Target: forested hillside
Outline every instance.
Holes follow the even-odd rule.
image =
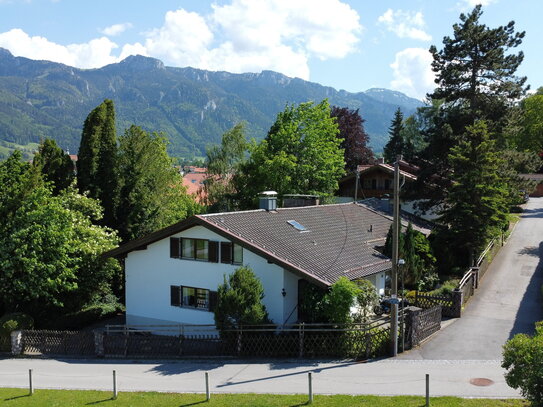
[[[164,132],[170,141],[169,151],[172,155],[188,157],[204,155],[206,145],[219,142],[223,133],[242,120],[247,121],[248,134],[259,139],[265,136],[277,113],[283,110],[287,103],[299,103],[311,100],[318,102],[327,97],[331,105],[359,109],[371,138],[370,143],[374,150],[381,151],[388,138],[387,130],[396,109],[400,107],[406,116],[412,114],[423,103],[397,92],[381,89],[373,89],[359,93],[349,93],[299,79],[294,79],[269,70],[258,74],[232,74],[225,72],[213,72],[190,68],[165,67],[160,60],[139,56],[131,56],[119,63],[96,69],[83,70],[47,61],[38,61],[13,56],[9,51],[0,48],[0,141],[25,145],[47,137],[55,139],[62,148],[77,152],[81,135],[81,127],[85,117],[92,108],[107,98],[114,100],[117,111],[117,124],[120,134],[133,123],[147,130]]]

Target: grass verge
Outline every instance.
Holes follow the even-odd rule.
[[[176,407],[200,405],[214,407],[227,406],[246,407],[280,407],[287,406],[291,407],[307,405],[307,395],[235,394],[212,394],[209,402],[205,402],[205,395],[199,394],[158,393],[154,392],[124,392],[119,394],[117,399],[113,401],[111,392],[97,391],[47,390],[35,390],[34,395],[29,396],[26,389],[0,389],[0,405],[8,407],[31,406],[63,407],[78,406],[90,406],[95,405],[108,407],[131,406]],[[425,403],[424,397],[406,396],[387,397],[369,396],[354,396],[340,395],[326,396],[316,395],[312,406],[341,407],[347,406],[382,407],[398,406],[407,407],[423,407]],[[431,399],[431,407],[529,407],[528,403],[522,400],[472,399],[465,399],[453,397],[436,397]]]

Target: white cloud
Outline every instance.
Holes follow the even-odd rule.
[[[130,23],[118,23],[120,24],[115,24],[105,28],[99,31],[106,36],[115,36],[120,34],[130,28],[132,28],[132,24]]]
[[[425,41],[429,41],[433,38],[427,33],[423,29],[425,26],[423,15],[421,12],[415,12],[389,9],[385,13],[378,18],[378,23],[385,26],[387,30],[394,33],[401,38],[408,38]]]
[[[0,34],[0,46],[7,48],[14,54],[36,59],[46,59],[84,68],[97,67],[117,61],[131,55],[138,54],[161,58],[167,65],[180,66],[191,66],[197,68],[235,72],[258,72],[265,69],[275,70],[291,76],[309,79],[308,58],[318,58],[322,60],[333,58],[342,58],[355,51],[362,29],[357,12],[341,0],[231,0],[226,4],[213,4],[210,14],[204,15],[182,9],[166,12],[162,26],[143,33],[141,41],[130,44],[122,44],[118,57],[112,53],[119,46],[106,37],[98,38],[82,44],[60,45],[41,37],[31,37],[21,30],[16,29]],[[116,35],[131,26],[127,23],[106,27],[101,33],[110,36]]]
[[[496,2],[496,0],[463,0],[463,3],[465,7],[470,7],[472,8],[479,4],[483,6],[487,6],[491,4]]]
[[[293,2],[286,2],[282,0],[233,0],[228,5],[213,5],[212,13],[206,17],[183,10],[167,12],[163,26],[148,33],[144,44],[148,54],[162,59],[168,64],[234,72],[256,72],[266,69],[279,71],[287,75],[309,79],[308,58],[315,57],[320,59],[341,58],[354,51],[362,27],[359,22],[359,16],[350,6],[337,0],[300,0]]]
[[[432,91],[435,87],[434,80],[435,76],[431,68],[432,57],[428,50],[421,48],[407,48],[397,53],[394,62],[390,65],[393,70],[393,79],[390,84],[391,88],[402,92],[412,97],[420,99],[424,99],[427,93]]]
[[[8,49],[16,56],[22,56],[34,59],[43,60],[48,60],[63,63],[67,65],[88,68],[100,67],[115,62],[116,58],[111,55],[113,49],[117,48],[116,44],[105,37],[94,39],[87,43],[77,44],[71,44],[64,46],[50,41],[43,37],[37,36],[32,37],[20,29],[14,29],[0,34],[0,47]]]

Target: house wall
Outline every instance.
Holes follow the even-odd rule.
[[[174,306],[170,306],[170,285],[188,286],[216,291],[218,286],[224,282],[224,275],[230,275],[239,265],[234,265],[201,261],[170,258],[170,242],[169,237],[151,244],[144,250],[130,252],[125,261],[126,283],[126,324],[169,324],[173,323],[192,324],[214,324],[213,313],[208,311]],[[263,302],[267,309],[270,317],[275,323],[283,324],[297,302],[297,283],[299,278],[291,273],[244,248],[243,253],[243,263],[251,268],[263,284],[265,295]],[[225,238],[201,226],[196,226],[171,237],[180,237],[206,239],[217,241],[228,241]],[[296,321],[296,313],[294,312],[290,322]],[[283,298],[282,291],[284,287],[287,295]]]
[[[379,295],[384,295],[385,291],[385,272],[384,272],[376,274],[364,278],[367,280],[371,282],[375,287]]]

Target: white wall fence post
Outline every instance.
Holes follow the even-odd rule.
[[[33,379],[33,369],[29,369],[29,395],[33,395],[34,394]]]
[[[116,370],[113,370],[113,399],[116,400],[118,395],[117,386],[117,381]]]
[[[430,405],[429,385],[429,374],[426,374],[426,407],[429,407]]]
[[[308,374],[308,391],[309,395],[308,404],[312,404],[313,402],[313,393],[312,378],[312,374],[310,371]]]
[[[206,397],[206,401],[210,401],[210,397],[209,380],[209,376],[208,372],[205,372],[205,381]]]

